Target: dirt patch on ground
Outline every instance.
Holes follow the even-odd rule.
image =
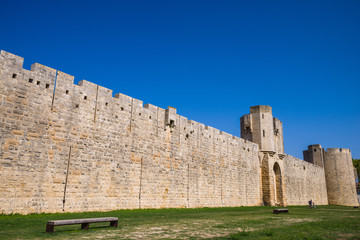
[[[275,220],[270,224],[265,224],[261,226],[257,226],[256,228],[248,227],[242,227],[242,221],[250,221],[247,218],[233,217],[230,222],[229,219],[217,220],[211,220],[207,219],[201,220],[192,220],[182,221],[175,224],[172,223],[161,225],[152,224],[139,226],[135,228],[125,228],[113,230],[112,233],[100,232],[93,236],[92,239],[187,239],[192,237],[197,238],[205,238],[203,239],[227,236],[232,233],[246,232],[265,229],[282,225],[289,225],[309,221],[313,221],[312,219],[302,218],[295,219],[293,218],[270,218]],[[261,218],[256,218],[255,220],[261,220]]]
[[[315,220],[313,219],[309,219],[305,218],[301,219],[300,218],[298,219],[288,219],[288,221],[286,222],[290,223],[294,223],[307,222],[311,222]]]
[[[338,235],[339,237],[335,239],[339,240],[343,240],[351,238],[355,235],[354,234],[348,233],[339,233]]]

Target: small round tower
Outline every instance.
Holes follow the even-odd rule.
[[[327,186],[328,200],[330,205],[339,205],[358,206],[359,204],[357,198],[353,167],[351,153],[349,149],[341,148],[328,148],[324,153],[324,167]]]

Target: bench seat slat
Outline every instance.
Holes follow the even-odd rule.
[[[106,217],[104,218],[96,218],[78,219],[58,220],[54,220],[48,221],[48,224],[51,224],[55,226],[68,225],[78,224],[89,223],[107,222],[112,221],[118,221],[118,218],[114,217]]]
[[[288,213],[288,209],[273,209],[273,213],[275,214],[284,213]]]

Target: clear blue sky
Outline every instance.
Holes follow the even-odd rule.
[[[286,153],[302,158],[302,152],[310,144],[321,144],[325,147],[343,147],[352,149],[353,158],[360,158],[360,0],[320,1],[266,1],[129,1],[13,1],[1,2],[0,27],[0,49],[25,57],[25,69],[35,61],[75,76],[75,83],[84,79],[144,101],[165,108],[169,106],[176,107],[180,115],[238,136],[240,131],[240,117],[249,112],[250,105],[272,105],[274,116],[283,121]]]

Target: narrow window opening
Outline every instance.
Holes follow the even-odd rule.
[[[149,116],[149,120],[150,119],[153,117]]]
[[[264,119],[264,114],[262,114],[262,119]]]
[[[69,94],[69,90],[66,90],[66,94]]]
[[[106,101],[105,106],[108,106],[108,103]]]
[[[121,107],[121,111],[124,111],[124,109],[125,108]]]
[[[265,130],[263,130],[263,137],[265,137]]]
[[[33,83],[33,79],[31,78],[29,78],[29,83]]]
[[[118,119],[118,116],[116,114],[115,119]]]
[[[13,73],[12,78],[16,78],[17,76],[17,74]]]
[[[316,152],[316,149],[314,149],[314,152]]]
[[[79,104],[77,104],[76,103],[75,108],[79,108]]]
[[[45,84],[47,85],[44,87],[49,88],[49,84]]]
[[[37,85],[40,85],[40,81],[37,81]]]
[[[139,113],[139,116],[141,116],[141,113]]]
[[[84,96],[84,100],[87,100],[87,96]]]

